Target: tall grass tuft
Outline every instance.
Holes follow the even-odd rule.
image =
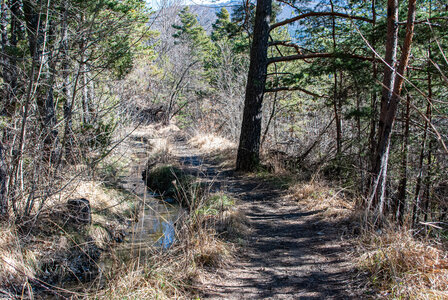
[[[420,240],[413,236],[411,231],[402,229],[403,230],[389,230],[383,233],[375,232],[366,232],[360,240],[360,246],[357,252],[362,253],[358,260],[360,268],[370,274],[371,281],[375,288],[379,290],[382,295],[395,299],[448,299],[448,253],[439,245],[437,245],[432,241],[424,239]]]

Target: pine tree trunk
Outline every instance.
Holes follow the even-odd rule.
[[[394,78],[394,73],[393,68],[395,67],[398,39],[398,0],[388,0],[387,5],[387,34],[385,59],[386,65],[384,69],[383,86],[382,93],[380,118],[378,132],[378,140],[384,140],[382,134],[384,126],[384,121],[380,119],[383,115],[383,119],[387,112],[387,105],[389,102],[393,88]],[[372,180],[371,197],[369,203],[369,207],[376,209],[381,199],[378,198],[384,198],[384,193],[385,183],[382,179],[387,167],[384,158],[388,155],[389,145],[385,144],[380,146],[377,141],[376,146],[372,172],[373,176]]]
[[[412,40],[414,32],[414,26],[416,6],[416,0],[409,0],[408,5],[408,12],[406,33],[399,64],[397,68],[398,76],[393,76],[390,70],[386,67],[384,76],[385,80],[385,86],[389,85],[393,80],[393,86],[392,93],[384,88],[382,101],[378,135],[378,141],[376,154],[373,185],[372,183],[371,203],[378,213],[378,217],[381,219],[384,213],[385,205],[387,170],[391,134],[396,115],[402,87],[404,80],[404,75],[407,68],[410,55]],[[389,33],[389,21],[398,21],[398,16],[394,14],[395,16],[388,19],[388,44],[386,49],[396,53],[397,43],[397,37],[396,36],[398,23],[392,23],[393,31]],[[397,11],[397,4],[396,0],[389,0],[388,7],[388,14],[392,15],[392,10]],[[386,57],[390,57],[390,53],[386,53]],[[389,37],[389,35],[393,35],[396,37]]]
[[[370,106],[371,106],[370,129],[369,140],[370,152],[369,156],[370,170],[374,170],[376,144],[375,137],[377,117],[378,112],[377,105],[377,92],[374,85],[371,96],[371,101]],[[373,19],[372,28],[371,40],[370,42],[373,49],[376,49],[376,1],[372,0],[372,21]],[[376,82],[378,75],[378,69],[376,57],[375,53],[372,53],[372,57],[373,59],[372,64],[373,82]]]
[[[338,90],[338,81],[337,77],[338,75],[335,67],[333,71],[334,80],[333,85],[334,83],[333,90],[333,105],[335,118],[336,134],[336,139],[337,157],[338,161],[341,155],[342,147],[342,121],[340,117],[341,105],[341,99],[339,99]],[[336,23],[334,15],[332,18],[332,32],[333,48],[333,52],[336,52],[336,45],[337,47],[336,38]],[[334,13],[334,6],[333,1],[330,0],[331,8],[332,13]]]
[[[259,163],[259,156],[261,129],[262,113],[262,104],[265,86],[267,70],[267,55],[270,19],[272,7],[272,0],[257,0],[254,32],[250,55],[250,64],[246,89],[245,101],[240,139],[237,156],[236,169],[239,171],[251,171],[255,170]]]

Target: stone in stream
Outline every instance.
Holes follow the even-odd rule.
[[[145,182],[147,187],[152,191],[163,196],[173,197],[177,194],[177,189],[181,184],[185,175],[183,171],[178,168],[171,165],[163,165],[161,166],[157,166],[150,169],[148,168],[142,172],[142,178]]]
[[[67,206],[69,219],[69,223],[71,223],[77,225],[87,225],[91,223],[91,209],[89,200],[88,200],[84,198],[81,198],[77,199],[71,199],[67,201]]]

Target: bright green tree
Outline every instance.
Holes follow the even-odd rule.
[[[198,57],[202,62],[206,63],[212,49],[213,45],[210,38],[204,29],[198,21],[198,16],[190,11],[190,9],[188,6],[180,11],[179,16],[180,20],[180,24],[174,24],[173,26],[177,31],[172,36],[177,39],[177,43],[186,43],[189,47],[192,52],[192,55]]]

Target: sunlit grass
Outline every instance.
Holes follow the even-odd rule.
[[[447,299],[448,295],[448,253],[439,245],[430,240],[421,240],[413,236],[411,231],[404,229],[399,230],[391,230],[381,233],[372,232],[370,231],[365,233],[360,240],[360,245],[358,251],[360,255],[358,262],[361,269],[368,271],[372,284],[379,290],[382,295],[395,299]]]

